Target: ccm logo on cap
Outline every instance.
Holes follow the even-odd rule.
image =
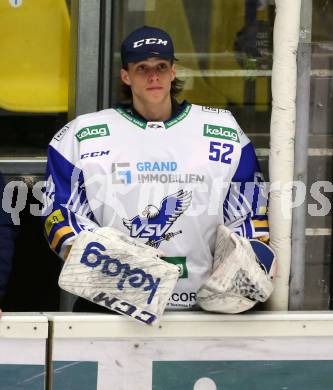
[[[133,44],[133,48],[136,48],[141,46],[144,44],[148,44],[146,45],[153,44],[161,44],[165,46],[166,46],[168,42],[169,41],[160,39],[154,38],[146,38],[148,39],[144,39],[134,42]]]

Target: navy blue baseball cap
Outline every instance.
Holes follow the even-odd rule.
[[[121,46],[121,57],[123,66],[127,66],[128,63],[141,61],[151,57],[158,57],[172,61],[177,59],[174,56],[174,47],[170,35],[163,30],[155,27],[144,26],[135,30],[125,38]]]

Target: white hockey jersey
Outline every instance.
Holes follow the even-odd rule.
[[[267,198],[262,177],[252,145],[229,111],[189,104],[185,102],[177,116],[166,122],[146,122],[121,108],[105,110],[80,116],[61,129],[54,137],[48,148],[45,200],[47,207],[43,220],[46,235],[52,249],[62,257],[79,232],[83,230],[93,230],[101,226],[112,226],[140,239],[147,244],[160,249],[166,254],[164,259],[181,267],[182,273],[168,304],[168,308],[192,308],[196,301],[196,291],[212,272],[214,243],[218,224],[225,224],[243,237],[264,239],[268,237]]]

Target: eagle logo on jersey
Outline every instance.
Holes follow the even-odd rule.
[[[182,233],[182,231],[168,232],[168,231],[179,216],[183,214],[191,204],[192,196],[192,192],[190,191],[179,190],[178,192],[167,196],[162,200],[159,208],[154,205],[149,204],[144,210],[141,215],[136,216],[130,220],[123,218],[123,224],[129,229],[131,237],[147,238],[148,240],[146,244],[156,248],[158,248],[163,241],[168,240],[177,235]]]

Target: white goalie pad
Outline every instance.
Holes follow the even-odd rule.
[[[139,240],[129,237],[113,228],[106,227],[98,229],[94,232],[84,231],[79,234],[73,245],[59,277],[59,286],[65,290],[95,303],[149,325],[156,325],[160,320],[168,300],[175,286],[179,276],[179,268],[175,265],[165,262],[158,257],[164,254],[158,250],[141,243]]]
[[[197,301],[200,307],[207,311],[211,311],[225,313],[239,313],[250,309],[258,302],[263,302],[268,299],[273,290],[273,279],[275,267],[275,261],[274,254],[268,246],[255,240],[260,247],[259,256],[263,254],[267,259],[262,263],[256,255],[250,241],[238,236],[223,225],[218,227],[214,259],[214,267],[212,275],[207,280],[200,288],[197,294]]]

